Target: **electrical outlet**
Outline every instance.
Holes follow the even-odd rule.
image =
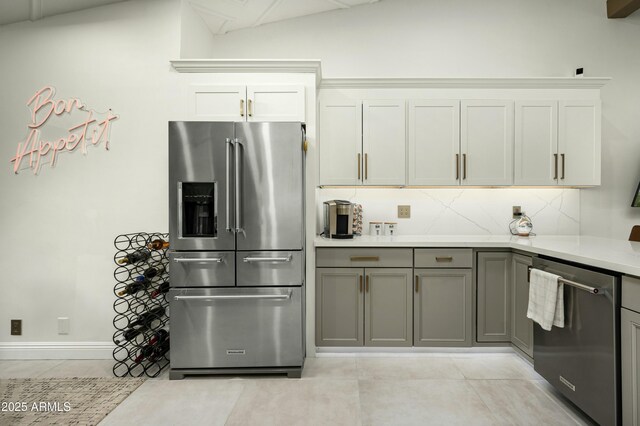
[[[520,218],[522,215],[522,211],[521,206],[513,206],[512,209],[512,217],[513,219]]]
[[[17,336],[22,335],[22,320],[20,319],[12,319],[11,322],[11,335],[15,335]]]
[[[70,321],[68,317],[58,317],[58,334],[62,335],[66,335],[69,334],[70,326]]]
[[[409,205],[398,205],[398,218],[410,218],[411,214],[411,206]]]

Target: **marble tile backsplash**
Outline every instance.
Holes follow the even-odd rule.
[[[580,228],[580,190],[555,188],[535,189],[510,188],[500,189],[461,188],[445,189],[321,188],[316,191],[317,207],[317,226],[318,234],[322,229],[322,213],[323,201],[333,199],[342,199],[361,204],[363,208],[363,233],[368,234],[370,221],[392,221],[398,223],[397,233],[407,235],[498,235],[509,234],[508,226],[511,220],[512,205],[520,205],[531,219],[534,225],[533,232],[542,235],[578,235]],[[397,205],[406,204],[411,206],[411,219],[397,219]]]

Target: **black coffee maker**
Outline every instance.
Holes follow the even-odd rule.
[[[323,203],[324,211],[324,236],[328,238],[347,239],[353,238],[353,223],[354,205],[348,201],[342,200],[330,200]]]

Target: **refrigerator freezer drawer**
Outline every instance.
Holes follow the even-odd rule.
[[[169,292],[171,315],[171,369],[198,368],[288,367],[303,365],[302,287],[292,288],[243,288],[211,289],[173,289]]]
[[[169,252],[170,269],[169,270],[171,287],[200,287],[235,286],[235,252]]]
[[[238,252],[236,258],[237,266],[237,280],[238,286],[298,286],[302,285],[303,279],[304,263],[302,251],[252,251],[250,252]]]

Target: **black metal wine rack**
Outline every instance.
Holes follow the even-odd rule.
[[[169,305],[166,293],[153,294],[160,289],[160,284],[169,282],[167,249],[153,250],[147,248],[148,243],[160,239],[168,242],[168,233],[136,233],[118,235],[114,241],[115,250],[114,262],[117,266],[114,272],[115,281],[114,292],[116,299],[113,305],[115,313],[113,323],[116,330],[113,336],[113,340],[116,346],[113,352],[114,363],[113,372],[116,377],[140,377],[144,375],[148,377],[157,377],[169,364],[169,351],[158,357],[146,357],[139,359],[143,347],[150,344],[150,340],[157,331],[163,329],[169,332]],[[126,286],[135,282],[138,277],[144,277],[149,268],[155,268],[159,272],[147,281],[145,287],[132,294],[118,295]],[[118,264],[119,260],[141,250],[149,250],[149,258],[130,264]],[[141,315],[161,307],[165,309],[163,315],[151,315],[145,326],[139,327],[130,327]],[[125,339],[125,332],[133,328],[141,332],[131,339]]]

